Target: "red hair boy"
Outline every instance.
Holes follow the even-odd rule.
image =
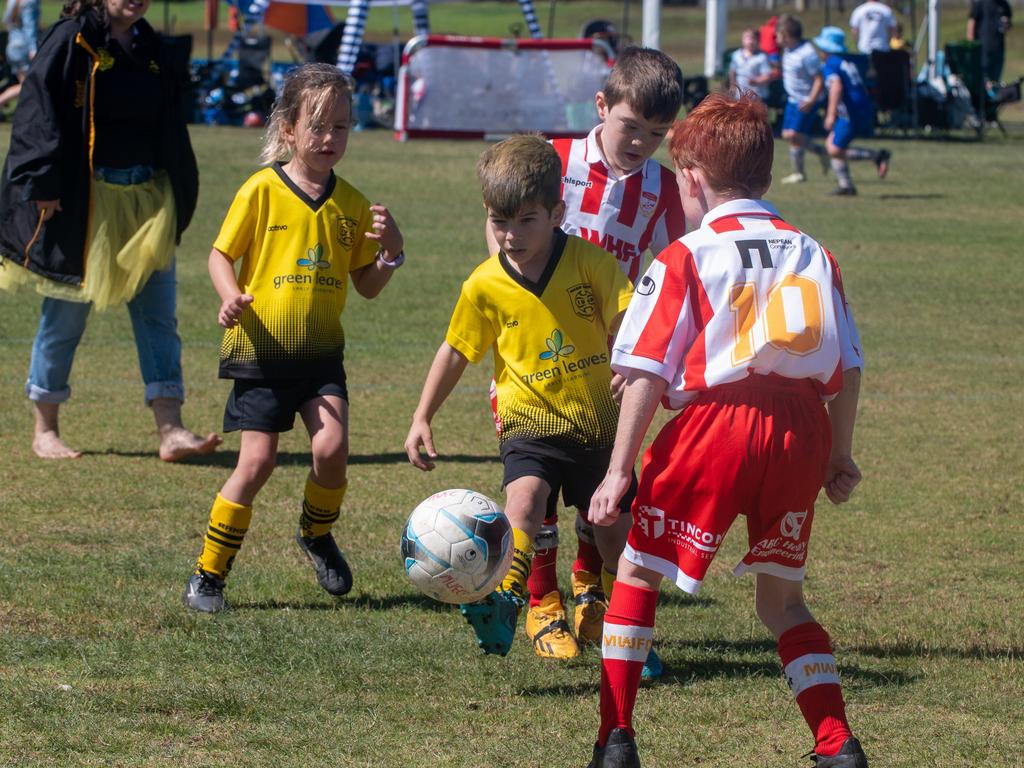
[[[696,593],[724,537],[737,515],[745,515],[749,548],[734,572],[756,574],[756,613],[775,637],[786,677],[815,738],[814,760],[818,767],[867,768],[867,759],[849,728],[829,636],[814,619],[803,600],[802,584],[816,497],[823,486],[833,504],[846,501],[862,477],[851,455],[862,362],[859,339],[835,260],[821,245],[786,222],[762,197],[770,185],[774,142],[764,105],[754,96],[711,95],[676,128],[670,147],[687,221],[701,225],[661,253],[639,282],[615,342],[611,367],[627,379],[609,470],[589,505],[594,524],[611,525],[619,516],[618,502],[628,488],[634,463],[659,402],[682,411],[663,428],[644,456],[631,528],[604,623],[600,729],[590,768],[639,767],[631,717],[642,665],[651,644],[659,584],[666,576],[687,593]]]

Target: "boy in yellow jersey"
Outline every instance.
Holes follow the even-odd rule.
[[[352,588],[350,568],[330,533],[347,488],[348,407],[341,314],[346,302],[349,278],[358,293],[369,299],[379,294],[404,259],[402,235],[386,207],[371,204],[361,193],[332,171],[345,153],[351,122],[352,83],[333,66],[315,64],[302,66],[288,76],[270,119],[262,160],[271,165],[251,176],[237,193],[209,257],[209,272],[222,302],[218,318],[225,331],[220,360],[220,377],[236,380],[225,411],[224,431],[242,430],[238,464],[213,503],[202,550],[182,596],[187,607],[211,613],[224,609],[223,584],[249,526],[254,498],[274,470],[279,433],[290,430],[298,412],[311,438],[312,467],[306,481],[296,541],[315,569],[319,584],[331,595],[343,595]]]
[[[432,363],[404,446],[411,463],[422,470],[433,469],[436,456],[430,422],[460,378],[469,362],[478,363],[489,349],[493,352],[506,502],[505,511],[513,527],[515,553],[512,566],[499,588],[484,600],[460,609],[473,627],[484,652],[505,655],[511,646],[519,611],[525,600],[534,538],[560,490],[567,505],[585,508],[607,467],[619,409],[613,397],[607,342],[629,302],[632,288],[611,254],[559,229],[566,207],[560,198],[561,162],[554,148],[538,136],[516,136],[493,146],[482,155],[477,168],[489,225],[499,247],[464,283],[445,338]],[[599,530],[598,546],[607,562],[616,562],[628,525]],[[571,635],[563,614],[533,635],[535,647]],[[623,518],[629,519],[628,495],[623,500]]]
[[[652,258],[685,233],[685,222],[674,173],[653,159],[683,104],[684,84],[680,68],[670,57],[656,50],[631,46],[620,52],[603,89],[594,96],[600,122],[585,138],[552,140],[562,164],[561,198],[567,208],[560,227],[569,235],[578,235],[615,255],[621,270],[633,282],[641,276],[645,252],[649,251]],[[604,618],[616,563],[605,569],[595,544],[593,527],[585,520],[586,504],[575,517],[577,549],[572,568],[575,637],[553,629],[545,646],[535,645],[535,652],[545,657],[547,647],[567,649],[565,657],[575,657],[574,643],[600,645]],[[556,568],[559,544],[557,510],[553,504],[534,543],[536,551],[528,584],[530,595],[525,627],[531,638],[564,611]],[[658,677],[664,668],[653,647],[643,677]],[[492,253],[498,249],[488,226],[485,234]],[[497,398],[492,385],[492,409],[496,409]]]

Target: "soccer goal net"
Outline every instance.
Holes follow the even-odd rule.
[[[549,138],[584,136],[598,121],[594,97],[604,86],[613,62],[611,49],[602,40],[510,39],[429,35],[415,38],[405,47],[399,77],[395,122],[396,138],[403,139],[425,137],[497,138],[523,132],[539,131]]]

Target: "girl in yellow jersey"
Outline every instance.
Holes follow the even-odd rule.
[[[223,584],[250,523],[254,498],[274,470],[279,433],[292,429],[296,412],[301,416],[311,439],[312,465],[306,484],[296,540],[312,564],[322,587],[332,595],[343,595],[352,588],[352,573],[330,533],[347,488],[348,401],[343,361],[344,335],[340,320],[347,296],[349,277],[357,292],[368,299],[377,296],[404,259],[402,234],[386,207],[369,203],[366,198],[332,171],[345,152],[351,124],[352,83],[333,66],[313,64],[298,68],[285,83],[270,120],[262,160],[270,165],[248,179],[236,195],[209,257],[210,276],[222,301],[217,321],[226,329],[220,355],[220,377],[236,380],[225,410],[224,431],[242,430],[238,465],[213,502],[203,548],[182,597],[187,607],[212,613],[224,608]]]

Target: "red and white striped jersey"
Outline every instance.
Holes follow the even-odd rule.
[[[621,178],[616,177],[605,161],[597,142],[600,124],[584,139],[556,139],[551,142],[562,160],[562,197],[567,209],[562,228],[565,232],[593,242],[616,256],[620,267],[634,284],[640,273],[643,254],[649,249],[656,255],[685,233],[685,221],[674,173],[651,158],[632,173]]]
[[[690,233],[661,253],[638,283],[614,344],[612,366],[619,373],[638,368],[667,380],[665,406],[680,409],[700,392],[756,374],[813,380],[826,400],[842,389],[842,370],[864,365],[858,332],[843,290],[840,270],[834,258],[815,240],[783,221],[773,206],[761,200],[731,200],[706,214],[699,229]]]

